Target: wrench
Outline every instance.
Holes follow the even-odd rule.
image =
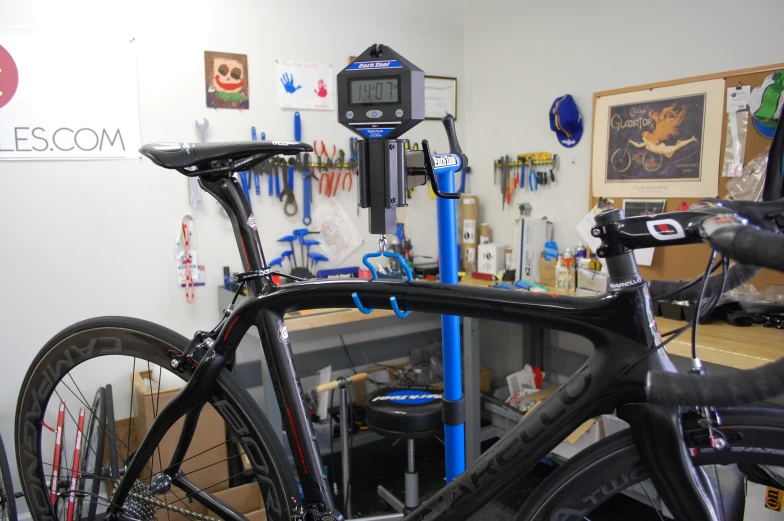
[[[281,158],[279,163],[280,171],[280,176],[283,182],[283,188],[280,193],[279,200],[283,201],[284,196],[286,200],[284,204],[284,213],[290,217],[295,215],[298,211],[298,207],[293,190],[289,186],[287,173],[285,170],[287,163],[285,159]],[[288,164],[293,169],[295,161],[292,157]]]
[[[312,191],[311,181],[315,176],[311,171],[310,155],[305,152],[303,159],[303,200],[304,204],[303,215],[303,222],[306,226],[310,225],[312,221],[311,218]]]

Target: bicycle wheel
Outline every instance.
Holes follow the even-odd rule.
[[[113,425],[108,425],[106,411],[106,389],[102,386],[96,393],[90,411],[90,415],[84,435],[80,471],[78,490],[76,494],[75,519],[93,521],[96,514],[101,483],[109,476],[108,468],[104,473],[103,460],[107,429],[114,429]]]
[[[17,521],[17,513],[15,499],[16,499],[9,467],[2,438],[0,435],[0,520],[5,521]]]
[[[613,153],[611,157],[610,163],[615,171],[619,173],[623,173],[627,171],[631,165],[632,160],[631,153],[626,149],[616,149]]]
[[[516,518],[519,521],[582,521],[600,513],[612,511],[613,500],[622,492],[651,504],[654,508],[661,507],[661,500],[650,481],[634,445],[630,431],[626,429],[599,442],[570,459],[549,476],[524,503]],[[742,477],[737,465],[745,465],[763,470],[764,474],[781,477],[784,469],[784,421],[779,413],[768,410],[740,410],[723,411],[721,431],[725,433],[730,441],[730,451],[718,452],[710,449],[707,438],[701,429],[686,430],[686,440],[692,450],[693,462],[709,471],[707,475],[720,485],[721,505],[724,509],[724,520],[743,520],[743,502]],[[651,512],[651,520],[659,518],[657,513]]]
[[[74,448],[79,409],[92,409],[86,398],[96,392],[100,403],[101,393],[96,390],[109,380],[113,383],[112,404],[114,410],[127,412],[127,417],[116,419],[114,428],[109,421],[109,396],[104,391],[103,402],[84,429],[85,437],[95,441],[82,445],[101,471],[84,477],[93,483],[75,491],[72,485],[58,492],[58,498],[83,493],[91,508],[82,507],[82,515],[92,515],[93,504],[99,517],[106,509],[113,491],[111,455],[108,472],[103,471],[103,455],[98,449],[98,440],[113,444],[119,458],[119,467],[124,468],[160,410],[183,382],[191,379],[196,363],[179,365],[182,371],[171,372],[171,357],[182,353],[188,342],[186,338],[158,325],[132,318],[104,317],[78,323],[59,333],[38,353],[24,380],[16,410],[17,454],[21,482],[34,520],[68,519],[58,499],[53,510],[46,478],[53,468],[54,433],[42,429],[43,424],[53,425],[61,401],[65,403],[66,432],[61,484],[69,474],[74,484],[74,469],[81,469],[82,457],[72,457],[68,449]],[[121,507],[127,515],[140,521],[208,520],[221,517],[197,501],[201,492],[217,497],[234,477],[228,475],[227,444],[239,444],[241,452],[235,456],[243,460],[242,473],[255,479],[254,487],[269,520],[290,520],[300,507],[296,483],[278,438],[256,404],[225,369],[219,377],[216,390],[202,410],[196,435],[185,458],[178,462],[171,461],[183,424],[182,418],[168,431],[140,476],[136,476],[132,493]],[[163,474],[173,462],[181,464],[180,475],[195,486],[187,492],[171,484]],[[207,447],[201,442],[203,431],[211,441]],[[224,422],[232,436],[227,440]],[[121,394],[119,382],[127,382]],[[100,483],[107,485],[107,490],[100,490]],[[93,424],[95,435],[88,435]]]
[[[643,168],[647,171],[652,173],[660,169],[662,165],[663,158],[660,154],[644,151],[642,158],[642,162]]]

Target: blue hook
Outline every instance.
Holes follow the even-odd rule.
[[[365,308],[360,302],[358,294],[356,292],[352,293],[352,298],[357,308],[361,313],[366,315],[372,313],[374,310],[374,308]],[[390,297],[393,298],[394,300],[394,297]]]
[[[368,259],[382,256],[396,259],[406,274],[407,282],[413,282],[413,277],[410,269],[401,255],[397,253],[389,251],[369,253],[363,256],[363,263],[370,271],[374,281],[379,277],[375,268]],[[403,311],[398,304],[396,297],[392,296],[390,299],[390,303],[395,315],[402,319],[405,318],[410,314],[410,310],[405,305]],[[373,312],[374,308],[367,307],[363,306],[358,295],[355,291],[351,296],[358,310],[363,314],[369,314]]]
[[[398,305],[396,297],[390,297],[390,302],[393,310],[398,317],[402,319],[407,317],[410,313],[410,310],[406,309],[402,312]]]

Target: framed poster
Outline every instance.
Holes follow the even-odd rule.
[[[247,55],[209,51],[205,51],[205,66],[206,104],[208,108],[249,109],[249,79]]]
[[[429,76],[425,76],[425,119],[430,119],[441,120],[447,113],[452,114],[457,120],[457,82],[456,78]]]
[[[605,197],[699,197],[716,195],[718,180],[724,98],[724,80],[708,80],[648,89],[643,89],[597,97],[595,101],[592,161],[592,189],[594,195]]]

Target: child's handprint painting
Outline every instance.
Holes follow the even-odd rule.
[[[278,93],[279,106],[283,108],[301,109],[334,110],[334,90],[332,70],[332,65],[282,60],[276,60],[276,86]]]

